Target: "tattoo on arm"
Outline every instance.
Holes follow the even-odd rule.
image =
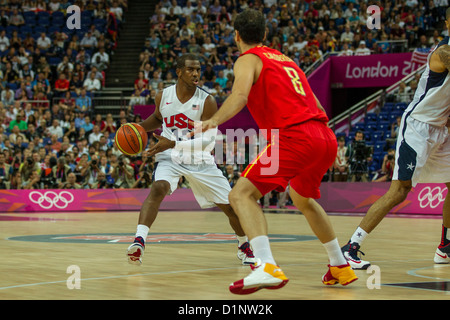
[[[450,71],[450,45],[442,45],[437,51],[440,60],[446,68]]]

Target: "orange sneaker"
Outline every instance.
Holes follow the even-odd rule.
[[[347,265],[333,266],[328,265],[328,271],[322,278],[322,282],[326,285],[333,285],[339,283],[344,286],[345,286],[357,280],[358,279],[355,273],[349,264],[345,264]]]
[[[230,292],[236,294],[244,295],[253,293],[263,288],[270,289],[277,289],[281,288],[286,285],[289,280],[284,274],[280,267],[269,263],[263,263],[256,266],[252,268],[252,272],[246,277],[231,284],[229,288]]]

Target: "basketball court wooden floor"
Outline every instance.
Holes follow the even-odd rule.
[[[324,249],[312,233],[304,217],[298,214],[267,214],[274,256],[291,281],[281,290],[262,290],[251,295],[239,296],[229,293],[228,285],[250,273],[250,267],[242,266],[236,256],[236,244],[226,218],[220,211],[203,211],[199,212],[161,212],[150,233],[142,267],[130,265],[126,262],[125,251],[134,235],[138,212],[62,213],[33,213],[29,214],[9,213],[0,214],[0,299],[122,299],[173,300],[326,300],[330,299],[361,300],[396,299],[419,300],[450,299],[450,265],[434,265],[433,260],[434,251],[440,240],[441,220],[437,218],[386,218],[376,230],[366,240],[362,249],[366,254],[365,258],[377,267],[370,271],[357,271],[359,280],[346,287],[340,286],[326,286],[321,283],[321,277],[326,271],[327,259]],[[332,219],[341,244],[347,241],[362,217],[332,215]]]

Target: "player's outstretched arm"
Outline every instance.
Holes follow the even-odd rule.
[[[219,125],[232,118],[240,111],[244,108],[247,102],[249,94],[255,79],[257,61],[261,59],[255,55],[249,54],[241,57],[236,61],[234,68],[234,74],[235,78],[232,89],[232,92],[219,109],[213,116],[211,120],[215,122]]]

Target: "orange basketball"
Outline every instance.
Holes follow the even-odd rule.
[[[115,137],[115,143],[120,151],[125,154],[131,156],[136,155],[140,153],[146,148],[148,140],[148,135],[144,128],[140,125],[136,123],[126,123],[119,128],[116,132]]]

